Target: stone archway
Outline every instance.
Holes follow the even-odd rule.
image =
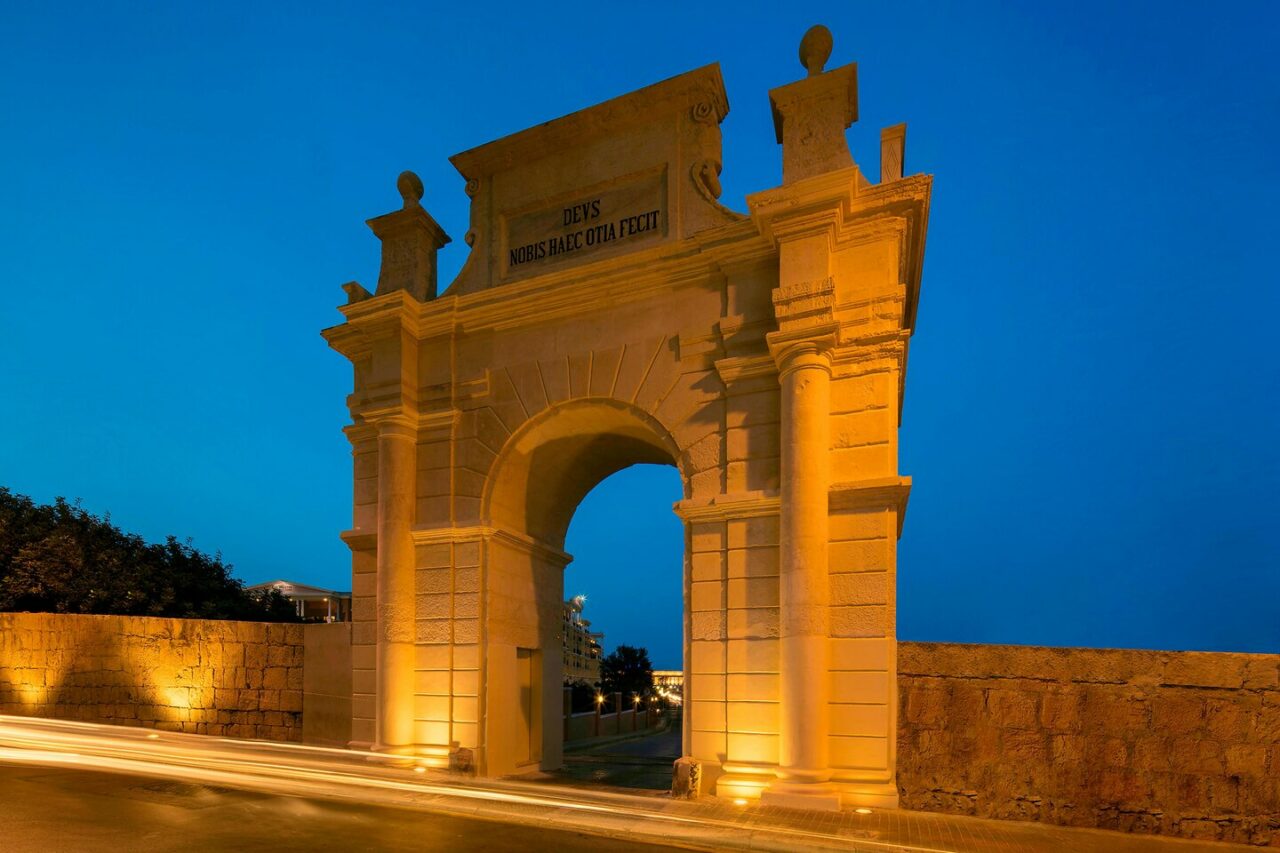
[[[857,115],[854,65],[827,71],[808,38],[808,77],[770,92],[783,160],[783,185],[749,196],[749,216],[719,205],[720,123],[728,108],[718,67],[708,66],[453,157],[472,199],[468,262],[438,297],[434,256],[448,238],[421,205],[422,185],[410,172],[400,177],[403,208],[368,222],[384,248],[376,293],[348,283],[344,323],[324,332],[328,343],[352,361],[353,525],[343,536],[353,553],[353,743],[497,775],[559,764],[559,741],[537,723],[541,707],[558,707],[560,654],[556,642],[565,526],[582,495],[612,471],[640,461],[676,464],[686,491],[676,510],[685,523],[685,751],[704,764],[704,778],[715,793],[815,808],[896,804],[895,550],[910,484],[897,470],[897,428],[924,247],[930,178],[902,176],[903,127],[882,133],[880,182],[872,183],[854,164],[843,133]]]
[[[573,511],[592,488],[610,475],[633,464],[671,464],[680,467],[685,453],[663,423],[636,404],[612,397],[571,396],[528,419],[506,443],[490,471],[482,501],[481,516],[486,523],[562,548]],[[686,498],[690,490],[688,478],[683,476]]]
[[[588,492],[611,474],[637,463],[680,464],[687,459],[670,432],[644,409],[611,397],[576,397],[571,396],[530,418],[507,441],[491,469],[481,503],[481,518],[492,531],[485,549],[483,590],[487,613],[484,729],[486,771],[495,775],[561,766],[563,729],[558,715],[562,699],[563,673],[560,652],[564,568],[570,558],[562,550],[571,516]],[[526,657],[540,668],[535,672],[523,672]],[[519,707],[520,713],[503,713],[504,708]],[[529,687],[538,687],[534,696],[524,695]]]

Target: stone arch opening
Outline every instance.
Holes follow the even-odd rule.
[[[573,513],[592,488],[616,472],[635,464],[668,464],[680,469],[680,454],[674,438],[653,416],[633,405],[606,398],[588,398],[554,406],[533,419],[508,440],[493,467],[486,484],[481,516],[486,522],[525,535],[554,548],[561,548]],[[681,470],[685,498],[689,495],[689,481]]]
[[[607,398],[587,398],[556,405],[533,418],[509,438],[489,472],[481,507],[481,520],[492,528],[483,593],[488,603],[489,617],[484,680],[486,706],[484,715],[485,769],[494,775],[560,768],[563,759],[564,727],[563,631],[564,569],[572,557],[563,551],[565,536],[575,511],[590,491],[611,475],[636,464],[665,464],[678,468],[686,496],[690,488],[675,439],[653,416],[631,404]]]
[[[574,558],[564,571],[565,617],[564,677],[565,681],[564,776],[574,780],[642,790],[665,790],[671,786],[673,762],[687,754],[684,740],[683,709],[686,642],[685,529],[678,512],[682,486],[678,469],[669,465],[638,464],[612,474],[590,491],[576,510],[566,538],[566,549]],[[631,684],[605,683],[606,660],[625,646],[645,652],[652,671],[652,684],[639,693]],[[618,660],[632,657],[624,651]]]

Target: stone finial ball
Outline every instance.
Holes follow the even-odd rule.
[[[822,73],[824,66],[832,51],[833,45],[833,37],[828,28],[820,24],[812,27],[804,34],[799,47],[799,56],[802,66],[807,69],[809,76],[814,76]]]
[[[424,187],[421,180],[414,172],[406,170],[399,175],[396,186],[404,201],[404,207],[411,207],[419,205],[424,193]]]

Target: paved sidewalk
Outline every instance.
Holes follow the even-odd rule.
[[[1122,853],[1169,853],[1201,849],[1223,851],[1256,848],[1020,822],[999,821],[908,811],[882,811],[864,816],[852,812],[812,814],[759,806],[742,807],[706,796],[696,804],[672,802],[662,794],[670,782],[672,760],[680,754],[681,732],[678,724],[662,732],[566,750],[566,769],[527,780],[648,798],[650,808],[666,808],[737,826],[791,828],[849,839],[855,849],[865,849],[872,841],[888,845],[888,849],[921,849],[985,853],[989,851],[1116,851]]]
[[[719,826],[723,839],[710,849],[849,851],[863,853],[1060,853],[1195,853],[1227,853],[1270,849],[1255,847],[1026,822],[995,820],[903,810],[875,810],[865,815],[846,810],[838,813],[801,811],[758,805],[739,806],[710,795],[693,802],[673,801],[664,793],[571,782],[581,798],[608,795],[623,798],[654,814],[695,820],[703,827]],[[532,784],[562,791],[567,787],[562,779],[550,776],[531,782],[518,782],[522,787]],[[679,834],[671,836],[672,843],[683,842]],[[495,784],[513,784],[509,779]]]
[[[542,829],[592,834],[618,840],[708,850],[795,851],[856,851],[866,853],[1172,853],[1245,851],[1259,848],[1100,831],[902,811],[815,813],[752,805],[740,806],[711,797],[694,802],[674,801],[662,793],[526,780],[474,780],[396,763],[386,755],[95,725],[0,716],[0,764],[31,766],[52,766],[147,776],[300,798],[343,801],[358,808],[397,808]],[[601,841],[602,850],[614,842]]]

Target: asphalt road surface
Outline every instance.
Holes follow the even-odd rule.
[[[565,768],[555,772],[561,779],[581,782],[585,781],[615,787],[657,790],[670,790],[672,774],[672,763],[681,756],[681,723],[677,721],[665,731],[633,739],[565,751]]]
[[[67,851],[118,851],[202,853],[206,851],[480,851],[655,851],[667,848],[600,837],[379,806],[266,794],[161,779],[70,769],[0,764],[0,848],[9,853],[63,853]]]

